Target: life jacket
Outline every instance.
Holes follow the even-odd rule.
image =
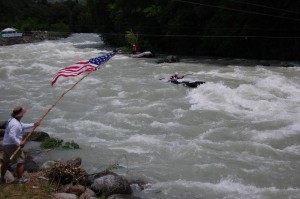
[[[137,49],[136,45],[134,44],[133,43],[132,49],[132,53],[136,53]]]

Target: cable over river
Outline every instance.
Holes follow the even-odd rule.
[[[134,195],[149,199],[201,199],[214,198],[243,199],[247,198],[264,199],[300,198],[300,70],[299,63],[293,63],[294,67],[280,67],[281,61],[269,61],[270,66],[262,66],[261,61],[236,59],[223,59],[182,57],[180,63],[166,63],[156,64],[157,58],[135,58],[122,54],[117,54],[106,63],[103,68],[92,73],[64,97],[45,118],[37,130],[49,133],[51,137],[59,138],[65,141],[74,141],[80,145],[81,149],[50,152],[45,155],[44,160],[67,160],[80,156],[84,168],[90,173],[98,172],[117,161],[121,167],[114,171],[132,179],[141,179],[149,183],[144,190],[135,190]],[[0,47],[0,120],[6,120],[14,106],[21,105],[27,108],[27,113],[23,119],[24,122],[31,122],[41,117],[58,97],[81,77],[59,78],[54,87],[49,84],[58,70],[80,61],[106,54],[110,52],[96,34],[74,34],[68,38],[54,41]],[[166,83],[162,78],[167,78],[176,72],[189,75],[184,80],[207,82],[195,88],[189,88],[179,85]],[[30,147],[29,143],[25,149]]]

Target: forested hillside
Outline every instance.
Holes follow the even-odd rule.
[[[22,31],[36,31],[41,30],[65,32],[91,32],[90,26],[87,23],[91,18],[85,5],[71,0],[60,2],[50,3],[46,0],[0,0],[0,27],[1,31],[3,28],[12,27],[16,28]]]
[[[1,0],[0,27],[15,26],[23,30],[37,29],[76,32],[96,32],[101,34],[105,42],[116,47],[130,45],[125,39],[125,31],[131,31],[137,35],[139,51],[151,50],[157,53],[170,53],[186,55],[209,56],[222,56],[265,59],[280,59],[299,60],[300,54],[300,0],[285,0],[281,1],[267,0],[149,0],[145,1],[137,0],[86,0],[86,4],[78,3],[78,1],[69,1],[50,3],[45,0],[17,0],[7,1]]]
[[[282,1],[266,0],[151,0],[144,1],[136,0],[129,1],[125,0],[88,0],[88,5],[92,15],[95,16],[95,22],[98,32],[105,32],[104,38],[111,43],[118,44],[122,39],[122,34],[127,30],[131,30],[138,34],[141,47],[161,52],[170,52],[182,54],[241,57],[267,59],[299,59],[300,55],[300,1],[296,0],[286,0]],[[120,35],[120,40],[116,39]]]

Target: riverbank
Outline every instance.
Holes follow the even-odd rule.
[[[47,199],[54,198],[52,194],[56,192],[58,188],[58,184],[50,183],[48,178],[46,176],[44,171],[29,172],[26,170],[23,175],[23,177],[27,179],[27,183],[21,186],[17,184],[11,183],[1,184],[0,187],[0,198],[12,199],[17,198],[43,198]],[[2,143],[4,132],[3,126],[4,122],[5,121],[0,121],[0,162],[2,163],[3,156]],[[7,172],[6,177],[7,179],[11,180],[15,179],[14,178],[11,172]],[[0,167],[1,169],[1,165],[0,163]]]
[[[33,31],[35,32],[30,32],[24,33],[22,37],[14,37],[4,38],[0,38],[0,46],[4,46],[17,44],[32,43],[40,42],[46,40],[54,40],[62,38],[67,37],[71,34],[69,33],[60,33],[44,31]]]
[[[66,160],[78,157],[83,157],[83,167],[91,173],[98,172],[112,163],[118,161],[121,167],[116,171],[131,178],[142,178],[150,185],[134,195],[144,198],[164,199],[169,198],[246,198],[250,197],[279,199],[284,198],[296,198],[300,194],[299,183],[300,176],[297,165],[298,158],[299,122],[299,85],[300,67],[276,67],[271,61],[270,66],[257,65],[256,60],[220,59],[201,57],[180,57],[180,62],[156,64],[156,58],[133,59],[127,55],[116,54],[100,70],[95,71],[82,81],[53,108],[37,130],[42,130],[57,138],[79,143],[80,150],[51,150],[35,161],[43,163],[45,159],[50,160]],[[79,61],[105,54],[110,51],[97,34],[89,34],[79,33],[66,39],[50,40],[34,44],[6,46],[2,47],[1,55],[2,59],[0,89],[2,94],[0,120],[8,119],[12,108],[16,105],[26,106],[28,110],[24,118],[24,122],[31,122],[41,117],[61,94],[84,75],[60,79],[55,86],[49,85],[56,71]],[[168,77],[176,72],[183,74],[192,74],[184,78],[189,81],[207,81],[197,89],[191,89],[178,85],[168,84],[158,79]]]
[[[55,160],[48,160],[40,166],[35,162],[31,152],[23,149],[26,157],[24,162],[25,170],[23,177],[28,181],[21,187],[14,183],[15,179],[14,173],[15,165],[11,165],[11,169],[7,171],[4,178],[5,178],[6,184],[0,184],[0,198],[18,198],[22,196],[22,198],[57,198],[61,199],[78,198],[94,198],[99,197],[103,198],[136,199],[140,198],[133,195],[133,187],[139,187],[139,190],[143,190],[146,183],[140,180],[132,180],[130,181],[123,176],[116,174],[111,170],[118,168],[118,163],[109,166],[100,172],[91,174],[81,167],[82,158],[78,157],[67,161]],[[47,133],[43,132],[34,132],[29,139],[29,141],[41,142],[46,141],[47,138],[51,139]],[[2,142],[4,133],[4,125],[5,121],[0,121],[0,161],[2,164],[3,156]],[[55,147],[50,149],[42,149],[38,148],[39,154],[48,152],[48,151],[59,147]],[[23,137],[27,137],[28,131]],[[59,153],[59,148],[57,152]]]
[[[12,199],[19,198],[41,198],[48,199],[53,198],[51,194],[55,191],[56,187],[56,185],[54,184],[50,184],[48,180],[44,177],[42,172],[30,173],[24,172],[24,177],[29,180],[28,181],[27,183],[21,186],[16,184],[10,184],[0,185],[0,198]]]

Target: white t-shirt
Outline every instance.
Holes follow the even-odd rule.
[[[34,125],[34,123],[23,123],[14,118],[10,118],[9,122],[6,127],[5,132],[3,139],[3,145],[11,145],[13,144],[19,146],[21,141],[23,140],[24,130],[32,128]]]

